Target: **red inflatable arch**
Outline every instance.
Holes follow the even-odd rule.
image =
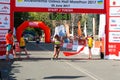
[[[51,37],[50,28],[46,25],[44,25],[46,24],[40,21],[39,22],[35,21],[37,22],[33,21],[32,22],[30,21],[25,21],[17,28],[16,32],[16,36],[19,43],[20,41],[20,39],[23,32],[28,26],[36,28],[39,28],[43,30],[45,34],[45,43],[50,43],[51,42],[51,38],[49,37]]]

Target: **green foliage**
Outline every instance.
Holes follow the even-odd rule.
[[[50,19],[53,20],[70,20],[71,18],[71,14],[69,13],[70,14],[66,13],[50,13],[49,16]]]
[[[93,25],[92,22],[93,24],[93,19],[94,17],[96,22],[95,23],[96,30],[96,34],[98,34],[99,24],[99,14],[82,14],[82,18],[80,20],[82,26],[84,25],[85,21],[86,21],[87,30],[88,34],[92,34],[93,30]],[[82,28],[83,28],[84,27],[82,27]]]
[[[15,12],[14,15],[14,27],[16,28],[26,20],[28,19],[29,14],[28,13],[20,12],[22,13],[18,12]]]
[[[27,20],[28,21],[42,21],[48,26],[51,28],[52,24],[51,20],[49,18],[49,13],[43,13],[29,12],[22,12],[24,13],[20,12],[16,12],[15,14],[14,12],[14,22],[15,28],[16,28],[25,21]],[[39,35],[43,34],[42,33],[40,29],[36,29],[32,28],[34,29],[31,28],[27,28],[26,30],[31,31],[29,30],[33,30],[33,29],[38,33],[35,34]]]
[[[16,28],[25,21],[27,20],[30,21],[43,21],[47,26],[51,28],[51,32],[53,28],[54,31],[54,29],[53,25],[54,27],[53,22],[54,21],[56,22],[54,23],[55,25],[57,21],[58,22],[62,21],[63,23],[63,20],[58,20],[60,21],[54,20],[50,20],[49,14],[51,13],[47,13],[43,12],[42,13],[38,12],[15,12],[14,15],[14,24],[15,28]],[[77,28],[77,24],[79,20],[81,23],[82,29],[83,31],[84,26],[85,21],[87,24],[87,30],[88,34],[92,33],[93,27],[92,21],[93,17],[96,19],[96,34],[98,34],[98,31],[99,27],[98,29],[99,25],[98,27],[99,23],[99,15],[97,14],[71,14],[71,20],[67,20],[68,24],[69,22],[70,28],[70,30],[73,22],[76,29]],[[31,31],[29,30],[34,31],[36,32],[36,35],[42,35],[42,30],[40,29],[32,28],[28,28],[25,30]]]

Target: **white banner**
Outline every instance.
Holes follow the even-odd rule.
[[[120,0],[110,0],[110,6],[120,6]]]
[[[118,17],[110,17],[109,22],[109,29],[112,30],[116,31],[120,31],[120,18]]]
[[[7,14],[5,13],[10,14],[10,4],[0,4],[0,13],[4,13]]]
[[[110,16],[117,16],[118,17],[119,16],[120,18],[120,7],[110,7]]]
[[[78,46],[79,45],[73,45],[72,50],[77,50]]]
[[[10,3],[10,0],[0,0],[0,3]]]
[[[2,15],[1,13],[0,18],[0,29],[9,29],[10,27],[10,15]]]
[[[30,7],[45,8],[74,8],[78,9],[79,8],[94,9],[104,9],[104,0],[16,0],[16,7]]]
[[[66,36],[66,31],[64,25],[59,25],[61,26],[57,26],[55,29],[54,37],[56,34],[60,36],[62,36],[60,37]]]
[[[114,43],[120,43],[120,32],[109,32],[109,42]]]
[[[5,41],[5,36],[8,31],[9,30],[0,30],[0,41]],[[1,46],[0,45],[0,47],[1,47]]]
[[[105,21],[106,18],[104,14],[102,14],[100,15],[99,26],[99,35],[100,39],[102,36],[103,38],[105,34],[105,30],[106,20]]]

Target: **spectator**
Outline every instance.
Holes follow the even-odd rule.
[[[28,59],[29,57],[29,56],[27,52],[25,40],[23,36],[23,33],[20,39],[20,55],[22,51],[25,51],[25,53],[27,56]],[[20,59],[20,56],[19,57]]]
[[[10,28],[8,31],[8,32],[5,37],[6,39],[6,60],[9,61],[10,59],[9,58],[9,54],[13,47],[13,54],[15,58],[16,56],[15,48],[14,41],[13,32]]]
[[[90,37],[88,39],[88,43],[89,55],[89,59],[93,58],[92,57],[92,53],[91,49],[93,46],[93,36],[91,34]]]
[[[78,36],[74,35],[73,44],[74,45],[78,45]]]
[[[103,59],[104,59],[104,39],[100,38],[100,58]]]
[[[12,30],[9,29],[8,32],[5,37],[6,37],[6,60],[9,60],[9,54],[12,48],[13,41],[12,32],[13,34]]]
[[[36,46],[37,48],[40,42],[40,37],[38,36],[36,36]]]
[[[15,43],[14,41],[13,44],[13,52],[14,58],[17,58],[16,54]],[[13,37],[13,39],[14,39],[14,38]]]
[[[63,38],[63,42],[65,43],[69,43],[70,41],[68,37],[66,36],[64,37]]]

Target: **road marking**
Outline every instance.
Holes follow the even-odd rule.
[[[71,64],[72,63],[66,62],[65,63],[77,70],[87,75],[93,79],[94,80],[104,80],[102,79],[96,75],[88,71],[83,68],[79,67],[76,66]],[[49,53],[53,53],[53,51],[51,51],[45,48],[41,47],[43,49],[49,51]]]
[[[87,75],[93,79],[94,80],[104,80],[94,74],[88,71],[83,68],[79,67],[76,66],[71,64],[72,63],[66,62],[65,63],[77,70]]]

